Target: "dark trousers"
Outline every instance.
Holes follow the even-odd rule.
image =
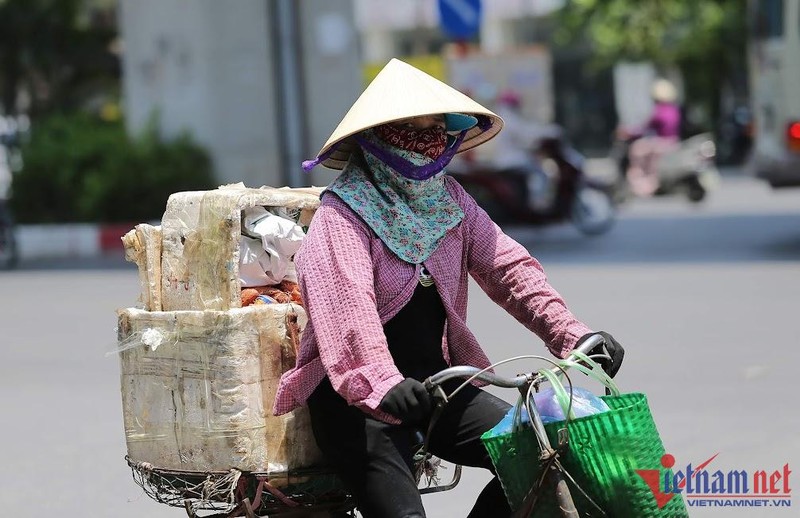
[[[425,517],[425,512],[413,473],[413,455],[419,447],[418,431],[426,432],[426,421],[415,426],[388,424],[369,416],[357,408],[347,405],[346,401],[335,392],[326,377],[308,401],[315,438],[322,451],[356,499],[359,511],[366,518],[398,518]],[[494,471],[491,461],[480,439],[480,435],[498,423],[511,407],[508,403],[471,385],[464,388],[446,405],[433,430],[428,448],[432,454],[449,462],[466,466],[480,467]],[[468,517],[497,517],[510,516],[511,512],[498,479],[494,478],[481,493]],[[446,387],[448,395],[457,383]]]

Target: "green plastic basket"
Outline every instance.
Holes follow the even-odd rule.
[[[558,444],[558,430],[566,427],[569,433],[569,444],[560,457],[561,463],[576,482],[609,517],[622,518],[688,518],[688,513],[682,498],[678,494],[659,510],[653,492],[635,470],[653,469],[663,473],[661,458],[665,451],[650,411],[646,396],[640,393],[629,393],[600,397],[609,405],[609,411],[593,415],[544,425],[552,445]],[[513,509],[518,509],[532,486],[542,474],[538,442],[531,427],[528,425],[517,432],[496,436],[490,429],[481,438],[492,460],[509,502]],[[537,516],[558,516],[553,486],[544,486],[532,515]],[[573,484],[569,483],[573,499],[582,516],[603,516],[581,493]]]

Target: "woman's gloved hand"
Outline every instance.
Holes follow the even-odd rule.
[[[603,336],[604,342],[595,347],[589,354],[608,354],[612,360],[604,359],[598,359],[597,362],[609,376],[613,378],[621,367],[625,352],[623,347],[608,333],[600,330],[599,332],[587,334],[580,338],[576,344],[576,348],[580,346],[586,340],[595,335]]]
[[[381,410],[398,418],[404,423],[413,423],[421,420],[430,414],[432,407],[432,403],[430,395],[422,383],[412,378],[407,378],[396,385],[389,390],[382,400],[379,406]]]

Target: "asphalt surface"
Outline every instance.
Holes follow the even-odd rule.
[[[800,270],[800,190],[773,191],[751,179],[732,176],[700,207],[676,198],[640,200],[622,207],[618,224],[608,235],[586,239],[570,226],[506,229],[541,261],[553,285],[560,291],[575,314],[593,328],[610,331],[627,349],[626,361],[617,379],[622,390],[646,393],[667,450],[675,456],[677,467],[697,464],[719,453],[708,468],[771,472],[800,464],[800,415],[797,410]],[[122,422],[118,362],[113,353],[117,308],[135,305],[139,288],[135,267],[116,256],[86,260],[25,262],[12,272],[0,272],[0,403],[4,416],[0,434],[3,471],[0,475],[0,513],[4,516],[146,517],[162,518],[185,516],[184,511],[151,501],[134,482],[124,460],[126,449]],[[542,342],[491,302],[472,285],[469,323],[493,360],[545,351]],[[488,475],[467,469],[461,483],[452,491],[424,497],[430,518],[464,517]],[[797,502],[792,508],[730,509],[691,508],[691,516],[797,516]],[[500,372],[511,374],[529,368],[518,364]],[[515,394],[496,392],[511,401]]]

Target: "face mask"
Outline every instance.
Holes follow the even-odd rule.
[[[444,129],[438,126],[423,129],[419,129],[393,125],[389,124],[385,124],[375,128],[374,133],[379,139],[388,144],[395,147],[424,155],[431,159],[436,160],[443,154],[447,146],[447,135]]]
[[[467,132],[463,131],[450,143],[446,143],[446,149],[435,159],[424,156],[425,163],[416,163],[405,158],[392,149],[402,149],[384,143],[382,139],[372,141],[359,135],[353,137],[362,148],[406,178],[421,181],[429,179],[441,173],[446,165],[450,162],[457,151]],[[446,140],[450,138],[445,134]]]

